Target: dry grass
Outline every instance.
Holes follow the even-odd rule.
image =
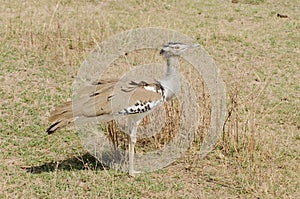
[[[235,3],[228,1],[123,1],[72,1],[68,0],[56,1],[30,1],[3,1],[0,6],[0,84],[0,93],[1,101],[0,122],[1,163],[0,198],[172,198],[298,198],[300,183],[299,133],[300,123],[299,51],[300,29],[299,17],[300,9],[297,0],[286,1],[264,0],[242,0]],[[103,167],[91,157],[86,155],[79,138],[71,127],[52,136],[45,136],[44,131],[48,124],[47,113],[56,104],[66,100],[72,94],[72,84],[80,64],[97,43],[120,31],[140,27],[150,26],[174,29],[197,39],[216,61],[226,85],[228,97],[227,103],[228,115],[223,135],[215,150],[203,159],[196,159],[197,146],[193,147],[186,156],[163,170],[143,175],[135,179],[130,178],[125,174],[116,172]],[[199,103],[205,111],[209,108],[208,97],[204,86],[199,83],[200,96]],[[207,117],[203,114],[200,132],[204,134],[209,123]],[[278,13],[289,16],[287,18],[276,17]]]
[[[180,116],[178,100],[174,99],[164,105],[165,114],[167,118],[165,119],[163,128],[158,132],[155,133],[147,131],[152,130],[147,128],[151,123],[151,121],[155,121],[155,117],[157,114],[148,115],[142,120],[138,130],[136,147],[135,149],[138,153],[138,151],[142,151],[146,152],[159,150],[166,146],[179,132],[180,124]],[[111,121],[104,124],[105,129],[104,132],[107,136],[110,141],[116,146],[123,149],[128,149],[128,138],[127,134],[122,131],[122,129],[118,128],[116,121]],[[144,135],[142,135],[138,132],[143,132]]]

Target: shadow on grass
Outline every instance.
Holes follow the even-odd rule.
[[[86,152],[86,154],[79,156],[75,156],[71,158],[65,160],[54,162],[46,163],[42,165],[38,166],[26,167],[21,167],[28,172],[35,174],[39,174],[45,172],[52,172],[58,170],[70,171],[71,170],[83,170],[87,169],[98,170],[102,170],[106,169],[106,167],[94,157]]]

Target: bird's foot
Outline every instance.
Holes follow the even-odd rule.
[[[141,171],[137,171],[133,170],[134,171],[129,171],[129,175],[132,177],[136,177],[136,175],[143,173]]]

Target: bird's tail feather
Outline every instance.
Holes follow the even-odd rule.
[[[60,106],[56,107],[50,114],[49,120],[52,124],[50,126],[46,131],[48,134],[51,134],[60,129],[66,126],[72,122],[74,121],[74,117],[72,109],[72,101],[69,101]]]

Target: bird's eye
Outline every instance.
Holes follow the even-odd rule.
[[[181,48],[179,46],[175,46],[176,51],[177,50]]]

